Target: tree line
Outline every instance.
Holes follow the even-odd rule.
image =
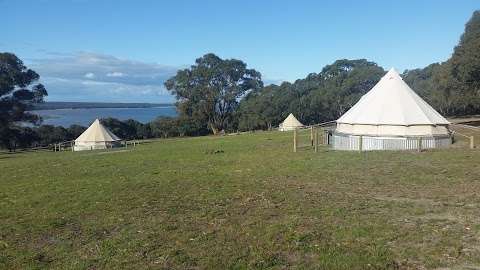
[[[185,136],[200,136],[209,134],[209,129],[199,127],[193,122],[183,118],[171,117],[159,117],[149,123],[144,123],[131,119],[123,121],[115,118],[106,118],[100,119],[101,123],[123,140],[128,140],[156,138],[182,137]],[[43,147],[53,147],[53,144],[63,142],[73,141],[85,131],[87,127],[79,125],[72,125],[67,127],[48,125],[41,125],[37,126],[17,126],[12,128],[9,132],[9,137],[3,140],[3,148],[13,151],[20,149]]]
[[[406,71],[403,75],[406,82],[435,108],[441,113],[448,116],[480,114],[480,11],[475,11],[467,24],[458,44],[454,49],[452,56],[445,62],[432,64],[422,69],[417,69]]]
[[[238,59],[223,59],[211,53],[198,58],[192,66],[178,71],[175,76],[165,82],[165,86],[176,98],[177,117],[160,117],[149,123],[144,124],[134,120],[122,121],[110,118],[101,121],[118,136],[125,139],[163,138],[177,136],[194,136],[227,132],[269,129],[277,126],[290,113],[294,113],[299,120],[305,124],[313,124],[337,119],[350,108],[379,81],[386,71],[375,63],[364,59],[351,60],[343,59],[326,66],[318,73],[313,73],[292,83],[286,82],[264,86],[260,72],[247,68],[247,64]],[[454,49],[451,57],[444,62],[432,64],[422,69],[406,70],[402,75],[405,81],[423,98],[437,110],[445,116],[480,114],[480,11],[475,11],[467,24],[458,44]],[[43,85],[36,83],[39,78],[38,74],[24,66],[22,61],[10,53],[0,53],[0,147],[12,149],[29,145],[44,144],[75,139],[86,127],[72,126],[68,128],[48,126],[26,127],[18,123],[40,124],[41,118],[26,110],[34,104],[41,103],[47,92]]]

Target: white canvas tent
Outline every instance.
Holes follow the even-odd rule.
[[[286,119],[279,125],[279,130],[282,131],[287,131],[292,130],[303,127],[304,125],[296,119],[296,118],[291,112]]]
[[[74,151],[90,150],[111,148],[120,144],[121,139],[114,134],[100,123],[100,122],[97,118],[90,126],[90,127],[81,134],[75,141],[74,147]]]
[[[420,143],[422,148],[432,148],[449,145],[451,141],[448,128],[449,122],[411,89],[402,79],[396,70],[392,68],[384,77],[349,110],[337,120],[337,127],[333,136],[333,144],[335,149],[354,150],[360,147],[364,150],[394,150],[418,148]]]

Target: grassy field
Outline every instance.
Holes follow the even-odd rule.
[[[318,153],[306,149],[291,153],[291,133],[262,132],[235,136],[192,138],[161,141],[119,151],[103,152],[89,152],[31,153],[0,156],[0,269],[434,269],[439,268],[462,269],[480,269],[480,151],[461,148],[420,152],[335,152],[321,146]]]

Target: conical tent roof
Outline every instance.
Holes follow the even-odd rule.
[[[295,117],[291,112],[286,119],[282,122],[283,127],[302,127],[303,125],[302,123],[298,121],[296,117]]]
[[[384,77],[349,110],[337,120],[337,123],[354,124],[381,125],[401,125],[405,126],[414,125],[449,125],[448,121],[412,90],[402,79],[396,70],[392,68]]]
[[[105,127],[102,125],[98,119],[96,119],[90,126],[90,127],[81,134],[75,141],[76,142],[112,142],[122,140],[114,134]]]

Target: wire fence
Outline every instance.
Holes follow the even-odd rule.
[[[52,152],[75,151],[75,141],[65,141],[63,142],[55,143],[43,146],[32,147],[28,148],[18,148],[10,150],[0,150],[0,155],[13,154],[18,153],[41,152]],[[124,148],[135,147],[140,144],[147,144],[158,140],[149,139],[147,140],[126,140],[118,142],[118,146]],[[100,149],[105,150],[113,148],[106,145],[102,148],[94,147],[87,149],[89,150],[98,150]]]
[[[325,126],[316,125],[312,125],[304,128],[296,129],[293,132],[293,151],[296,152],[301,149],[311,149],[318,153],[319,146],[324,145],[329,145],[329,128]]]
[[[322,145],[330,145],[333,138],[332,133],[335,128],[335,121],[330,121],[300,128],[293,131],[293,151],[295,152],[302,149],[318,151],[318,147]],[[456,141],[460,141],[457,147],[467,147],[471,149],[476,148],[475,141],[475,136],[480,137],[480,126],[474,126],[463,123],[459,124],[453,122],[451,125],[454,137],[458,134]],[[4,150],[0,150],[0,154],[24,153],[33,152],[47,152],[74,151],[75,141],[66,141],[47,145],[28,148],[20,148],[13,151]],[[153,138],[151,139],[129,140],[121,141],[120,146],[125,148],[134,147],[145,144],[167,140],[163,138]],[[169,141],[182,139],[186,138],[169,138]],[[287,136],[292,137],[291,133]]]
[[[459,140],[460,146],[464,146],[464,148],[467,144],[469,148],[472,149],[476,148],[475,141],[475,136],[479,137],[480,135],[480,127],[463,124],[451,124],[451,125],[453,129],[453,134],[454,136],[458,135],[461,139]]]

